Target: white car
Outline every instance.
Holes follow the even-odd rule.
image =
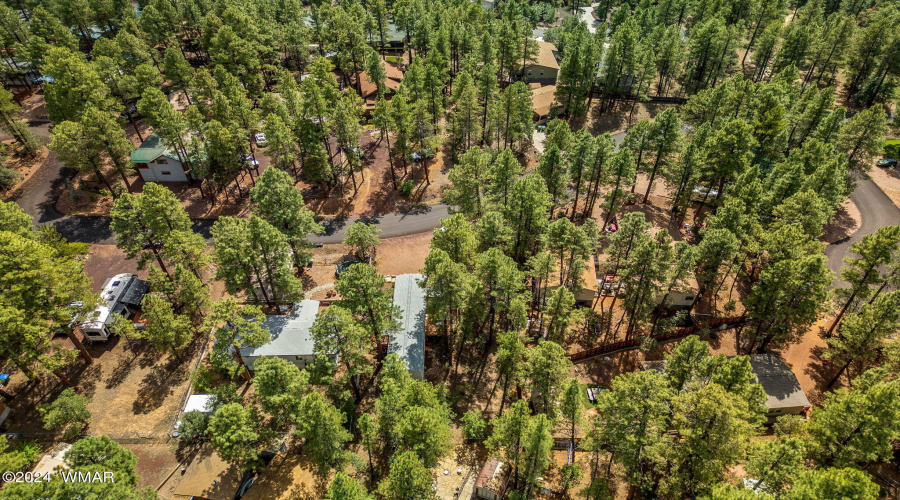
[[[255,134],[254,138],[257,145],[261,147],[265,146],[267,143],[266,135],[264,133],[260,132],[260,133]]]
[[[244,155],[243,158],[244,164],[252,168],[255,168],[259,166],[259,162],[256,159],[249,155]]]

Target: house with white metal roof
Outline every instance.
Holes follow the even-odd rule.
[[[390,332],[389,336],[388,353],[395,353],[407,363],[409,371],[413,378],[420,380],[424,379],[425,361],[425,333],[426,309],[425,290],[418,284],[424,277],[419,274],[403,274],[396,277],[394,289],[393,304],[399,308],[401,315],[398,319],[401,326],[395,331]]]
[[[268,315],[261,325],[265,329],[269,331],[272,339],[269,343],[256,348],[250,347],[244,347],[240,348],[241,355],[248,369],[252,370],[256,360],[264,356],[282,358],[294,364],[302,370],[315,361],[314,342],[310,332],[321,302],[313,300],[303,300],[294,304],[292,311],[286,315]]]

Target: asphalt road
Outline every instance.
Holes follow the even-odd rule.
[[[52,152],[45,165],[22,186],[20,195],[14,200],[40,225],[53,224],[62,235],[71,241],[95,244],[115,244],[109,217],[87,216],[67,216],[55,210],[54,204],[70,173],[56,159]],[[410,235],[428,231],[440,225],[440,220],[449,216],[448,206],[444,204],[413,208],[407,211],[353,219],[347,218],[323,220],[326,231],[325,235],[309,238],[313,243],[339,243],[344,239],[347,227],[357,221],[375,224],[382,230],[381,237],[386,238]],[[900,211],[872,180],[859,180],[856,190],[849,196],[861,212],[861,224],[859,229],[843,241],[828,245],[825,251],[830,267],[837,275],[852,243],[884,226],[900,224]],[[195,231],[209,238],[209,230],[215,221],[208,219],[195,219],[192,224]],[[613,138],[618,145],[624,139],[624,133],[613,134]],[[39,136],[48,135],[43,126],[35,130]],[[839,286],[843,283],[836,280],[834,285]]]
[[[52,224],[65,237],[70,241],[94,244],[115,244],[114,236],[110,228],[110,218],[98,216],[78,216],[62,214],[53,207],[71,173],[56,160],[52,152],[44,165],[20,189],[20,193],[15,199],[25,213],[29,214],[38,225]],[[347,227],[357,220],[376,225],[382,230],[381,238],[403,236],[428,231],[440,225],[440,220],[449,216],[447,205],[439,204],[434,206],[413,208],[407,211],[354,219],[344,218],[323,220],[326,231],[325,235],[309,238],[313,243],[339,243],[344,239]],[[210,229],[215,221],[210,219],[193,219],[193,229],[206,238],[210,237]]]
[[[825,252],[828,259],[829,268],[833,270],[837,276],[843,264],[843,258],[849,254],[849,248],[852,243],[860,240],[866,235],[876,232],[879,228],[890,225],[900,225],[900,211],[886,194],[871,180],[866,179],[858,181],[857,187],[849,197],[859,209],[861,221],[859,229],[847,238],[827,246]],[[847,284],[837,277],[832,285],[838,287]]]

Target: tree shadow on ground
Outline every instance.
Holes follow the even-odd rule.
[[[170,356],[167,362],[156,366],[146,375],[140,384],[133,406],[134,414],[146,414],[160,407],[168,396],[172,394],[174,390],[187,374],[191,357],[184,355],[184,361],[179,360],[174,356]]]

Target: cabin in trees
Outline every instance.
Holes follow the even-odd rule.
[[[557,87],[554,85],[532,88],[533,119],[536,124],[544,124],[550,119],[552,115],[557,115],[563,112],[563,108],[556,101],[555,94]]]
[[[316,316],[320,303],[314,300],[303,300],[294,304],[291,313],[283,315],[269,315],[261,325],[271,334],[271,341],[264,345],[257,348],[249,347],[243,347],[239,350],[247,368],[252,371],[256,360],[263,356],[270,357],[279,357],[294,364],[300,369],[304,369],[315,361],[314,342],[310,331]]]
[[[130,156],[130,159],[145,182],[186,182],[194,176],[186,171],[177,155],[166,146],[164,140],[155,134],[151,134]]]
[[[500,500],[504,497],[508,485],[511,468],[507,463],[503,462],[496,458],[490,458],[484,464],[478,476],[474,486],[474,497],[489,500]]]
[[[539,48],[537,56],[534,60],[529,60],[524,69],[523,80],[530,82],[536,82],[548,85],[556,85],[557,77],[560,68],[557,48],[553,43],[541,41],[537,41]]]
[[[393,304],[400,309],[400,328],[389,333],[388,353],[395,353],[408,364],[408,369],[412,377],[418,380],[424,379],[425,359],[426,310],[425,291],[418,283],[424,278],[419,274],[404,274],[396,276],[393,298]]]
[[[134,274],[123,273],[110,278],[105,281],[100,294],[101,304],[82,321],[81,330],[87,339],[93,341],[106,341],[113,335],[107,326],[117,319],[116,314],[130,320],[139,309],[143,298],[149,289],[149,283],[140,279]]]
[[[810,403],[800,385],[796,376],[779,357],[770,354],[750,355],[750,362],[758,383],[763,387],[767,397],[766,406],[768,410],[766,415],[770,421],[782,415],[796,415],[802,413],[810,407]]]
[[[767,411],[766,416],[771,424],[778,417],[784,415],[798,415],[809,408],[810,404],[795,375],[780,358],[771,354],[749,355],[752,372],[756,378],[756,382],[762,386],[767,398],[765,404]],[[665,372],[666,361],[646,361],[641,363],[641,369]]]
[[[364,112],[368,115],[373,111],[378,100],[378,89],[375,83],[371,82],[366,71],[360,73],[360,81],[361,95],[364,100]],[[386,90],[384,95],[387,97],[393,96],[398,90],[404,75],[397,66],[382,62],[386,75],[384,82]]]
[[[589,259],[586,261],[580,281],[572,290],[575,300],[575,307],[587,307],[592,308],[596,300],[600,297],[599,288],[599,281],[597,277],[596,268],[593,261]],[[548,288],[548,293],[556,290],[560,286],[552,286]]]

